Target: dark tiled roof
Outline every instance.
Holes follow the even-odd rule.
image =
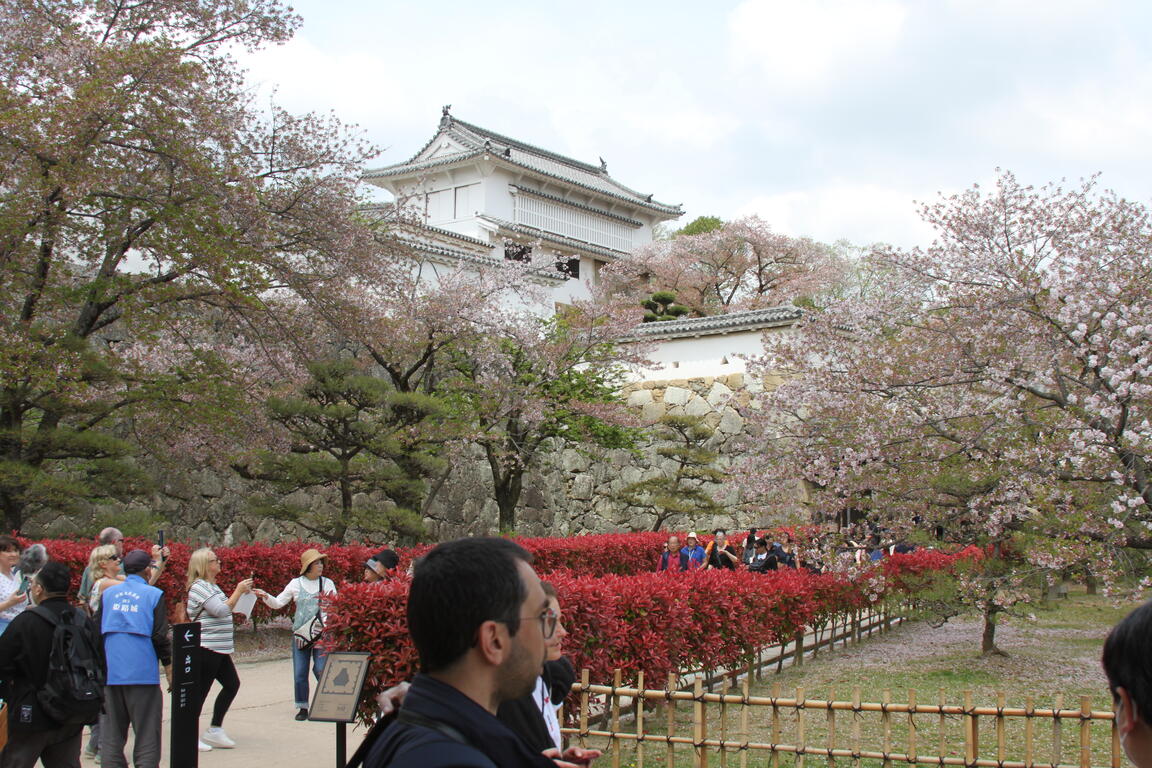
[[[687,337],[717,335],[794,324],[802,315],[802,310],[792,306],[781,306],[765,309],[744,311],[714,316],[645,323],[637,327],[632,334],[639,339],[682,338]]]
[[[466,160],[485,154],[499,161],[532,171],[543,176],[561,180],[599,194],[673,217],[683,214],[679,205],[671,205],[655,201],[652,195],[646,195],[621,184],[609,175],[605,165],[595,166],[537,147],[455,118],[445,111],[437,134],[407,162],[366,171],[364,178],[369,179],[408,174]],[[462,151],[422,161],[417,159],[442,135],[447,135],[468,149]]]
[[[434,227],[410,227],[398,235],[406,246],[435,260],[444,263],[458,262],[491,267],[504,265],[505,261],[501,258],[491,255],[493,246],[480,240]],[[483,251],[458,248],[432,239],[443,235],[447,235],[472,244],[483,246]],[[568,279],[549,270],[541,268],[529,270],[533,277],[555,283],[564,283]]]
[[[611,261],[628,257],[628,252],[613,249],[562,236],[533,227],[519,224],[500,218],[489,216],[480,216],[479,218],[490,222],[509,232],[524,235],[559,246],[585,252]]]

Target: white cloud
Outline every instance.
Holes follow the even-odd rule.
[[[789,91],[799,91],[822,86],[831,81],[832,75],[858,62],[883,54],[899,44],[908,12],[904,4],[895,0],[809,0],[805,2],[790,0],[746,0],[733,10],[730,16],[730,54],[734,65],[738,70],[759,69],[775,89]]]
[[[832,180],[827,185],[755,197],[747,200],[737,208],[737,216],[758,215],[777,231],[794,236],[807,236],[827,243],[842,239],[861,245],[883,242],[905,247],[930,244],[935,232],[919,218],[917,200],[935,199],[935,192],[908,190],[849,180]]]

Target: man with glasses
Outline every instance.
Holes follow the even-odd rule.
[[[1152,768],[1152,601],[1137,608],[1111,630],[1103,646],[1102,663],[1114,701],[1116,717],[1116,730],[1126,755],[1137,768]]]
[[[562,756],[556,748],[537,754],[495,717],[500,703],[531,694],[544,663],[548,639],[555,633],[558,619],[531,565],[532,555],[512,541],[494,538],[470,538],[439,544],[416,564],[407,606],[408,627],[420,659],[420,673],[416,676],[394,721],[382,728],[374,728],[361,748],[366,768],[456,766],[460,768],[568,767],[586,765],[600,752],[570,747]]]

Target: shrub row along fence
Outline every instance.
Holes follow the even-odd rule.
[[[625,683],[634,683],[642,672],[651,680],[688,670],[742,669],[763,655],[761,650],[795,638],[809,628],[825,634],[835,627],[841,630],[862,612],[885,603],[900,603],[909,597],[898,575],[907,572],[948,567],[960,555],[942,559],[931,553],[898,556],[853,579],[844,574],[813,574],[806,571],[783,570],[768,574],[721,571],[580,576],[561,569],[545,575],[557,590],[568,635],[564,650],[578,667],[589,669],[593,680],[608,681],[615,669],[622,669]],[[415,673],[417,657],[408,637],[404,611],[409,581],[403,579],[379,585],[348,585],[331,604],[325,642],[330,649],[367,651],[373,656],[361,712],[365,720],[372,720],[375,693]]]
[[[973,704],[971,692],[965,692],[962,702],[947,702],[942,688],[935,703],[922,703],[915,691],[908,692],[906,701],[894,702],[889,690],[882,691],[880,701],[864,701],[860,689],[855,687],[849,700],[837,700],[833,690],[826,699],[810,698],[802,687],[783,697],[775,684],[770,696],[750,696],[750,675],[742,679],[739,694],[706,692],[703,678],[697,678],[691,691],[678,690],[678,677],[669,675],[663,688],[647,689],[642,673],[634,687],[625,686],[618,671],[611,686],[590,684],[588,670],[583,671],[569,704],[567,721],[579,725],[562,729],[585,747],[604,748],[611,766],[677,765],[762,766],[861,766],[925,765],[987,768],[1120,768],[1122,755],[1112,710],[1094,710],[1088,697],[1068,707],[1059,695],[1049,706],[1039,707],[1029,698],[1020,706],[1009,707],[1002,693],[994,706]]]
[[[535,556],[537,571],[557,587],[569,634],[566,651],[578,667],[588,668],[596,681],[607,681],[615,668],[624,670],[625,682],[634,683],[641,672],[653,680],[688,669],[737,669],[766,648],[801,634],[805,628],[841,627],[854,615],[875,605],[910,598],[924,572],[946,570],[969,553],[920,552],[888,558],[881,566],[856,575],[785,569],[767,574],[736,571],[652,572],[666,533],[609,534],[561,539],[519,539]],[[407,633],[405,610],[409,581],[402,571],[429,546],[400,550],[400,577],[381,584],[360,584],[364,562],[378,547],[366,545],[320,547],[328,556],[325,574],[338,584],[339,594],[329,606],[324,643],[329,649],[368,651],[373,657],[361,713],[366,721],[375,713],[371,698],[382,689],[415,673],[417,659]],[[304,541],[273,544],[255,543],[213,548],[223,564],[218,581],[227,592],[240,579],[253,577],[258,586],[274,593],[299,573],[299,553],[315,545]],[[170,607],[184,596],[187,561],[194,547],[173,541],[169,565],[157,585],[167,592]],[[93,542],[70,540],[44,540],[50,556],[71,566],[77,583]],[[129,539],[124,549],[151,548],[151,540]],[[272,612],[258,602],[253,621],[266,621]]]
[[[218,582],[228,590],[242,579],[252,577],[260,588],[276,593],[299,573],[300,553],[316,546],[328,555],[325,574],[339,585],[362,580],[364,561],[383,547],[363,544],[325,546],[309,542],[295,541],[272,544],[259,542],[213,547],[223,565]],[[569,538],[527,538],[517,540],[534,554],[537,569],[542,573],[561,571],[577,576],[626,575],[651,571],[668,534],[663,533],[594,535]],[[60,539],[37,540],[20,538],[22,547],[35,542],[44,544],[51,558],[66,563],[72,571],[74,591],[77,587],[95,542],[90,540]],[[188,559],[199,545],[170,540],[170,559],[157,585],[170,595],[183,595]],[[399,571],[405,571],[412,561],[430,549],[432,544],[396,550],[400,556]],[[151,548],[154,541],[135,537],[124,540],[125,551]],[[265,620],[273,613],[259,602],[254,617],[257,622]]]

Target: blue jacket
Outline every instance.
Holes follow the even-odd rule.
[[[107,588],[101,596],[100,624],[108,672],[107,685],[159,685],[159,662],[166,666],[171,663],[171,642],[168,636],[169,628],[162,590],[149,585],[139,574],[131,574],[123,583]]]
[[[459,768],[556,768],[553,761],[531,750],[519,736],[481,706],[451,686],[425,675],[417,675],[405,697],[399,718],[388,726],[368,752],[363,768],[433,768],[450,766]],[[438,724],[443,730],[427,725],[404,721],[404,712],[414,713],[417,718]]]
[[[695,547],[686,546],[682,548],[681,553],[688,558],[688,565],[687,570],[695,570],[703,567],[705,560],[705,548],[699,544]]]

